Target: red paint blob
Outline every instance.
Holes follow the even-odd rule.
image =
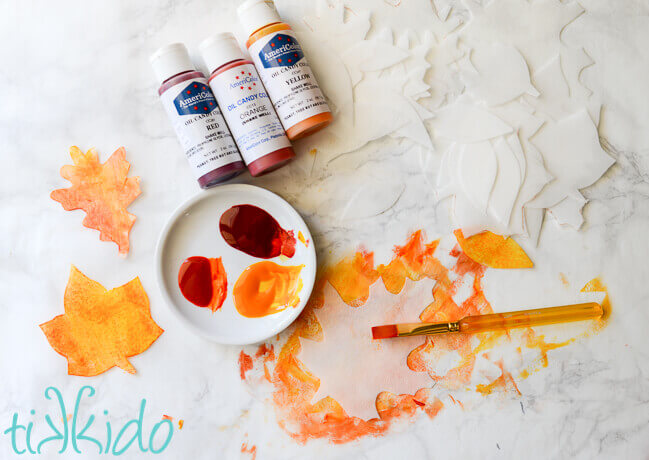
[[[200,256],[190,257],[184,261],[180,268],[178,276],[178,281],[179,287],[184,297],[190,302],[200,307],[209,308],[213,311],[217,310],[222,306],[227,294],[227,276],[221,260],[221,258],[208,258]]]
[[[232,207],[223,213],[220,220],[220,232],[226,242],[231,246],[254,257],[268,259],[283,255],[290,258],[295,254],[295,248],[296,240],[292,231],[285,231],[268,212],[256,206],[245,204]]]

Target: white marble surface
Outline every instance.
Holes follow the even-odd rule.
[[[590,201],[585,210],[586,225],[578,232],[546,222],[538,247],[525,246],[536,267],[530,271],[489,271],[484,285],[493,306],[530,305],[562,300],[595,276],[601,276],[610,291],[614,313],[609,325],[601,333],[550,353],[549,366],[520,383],[521,398],[501,400],[490,398],[468,411],[448,405],[434,420],[424,418],[384,436],[336,446],[323,439],[298,445],[277,426],[272,407],[240,381],[237,359],[240,349],[207,343],[177,324],[163,303],[154,279],[153,254],[157,234],[174,207],[198,190],[157,97],[147,56],[159,45],[182,40],[192,49],[208,34],[232,28],[235,0],[11,2],[0,4],[0,139],[3,178],[0,182],[0,271],[0,458],[15,458],[5,431],[16,411],[24,422],[35,421],[34,433],[47,434],[43,414],[57,412],[43,394],[47,385],[59,388],[70,406],[82,385],[93,385],[98,394],[82,405],[85,414],[92,414],[117,426],[136,415],[142,397],[148,399],[145,420],[148,427],[164,413],[186,421],[160,458],[249,458],[239,450],[244,442],[257,447],[257,458],[519,458],[646,458],[649,447],[649,295],[648,280],[649,231],[649,57],[646,46],[649,35],[649,4],[633,1],[579,0],[586,12],[563,30],[561,40],[586,49],[597,65],[583,71],[582,77],[604,106],[600,128],[601,144],[618,161],[598,183],[583,192]],[[240,179],[277,192],[296,206],[311,227],[321,262],[332,261],[362,244],[375,250],[378,263],[386,260],[393,244],[401,243],[411,231],[422,227],[430,237],[451,232],[445,207],[435,205],[430,171],[421,168],[427,151],[386,137],[350,154],[323,159],[301,150],[297,162],[261,180]],[[65,360],[51,349],[37,325],[63,312],[62,298],[71,263],[109,288],[139,276],[150,298],[153,317],[166,331],[149,350],[131,360],[138,372],[134,377],[116,368],[96,378],[68,377]],[[68,185],[57,173],[69,161],[68,146],[97,147],[104,161],[117,147],[125,145],[133,174],[141,177],[142,194],[129,208],[138,218],[131,234],[131,253],[120,259],[114,244],[99,242],[97,232],[81,227],[82,212],[66,212],[48,196],[51,190]],[[420,34],[434,17],[428,0],[377,1],[348,0],[349,12],[361,8],[372,12],[373,29],[406,25]],[[311,2],[283,0],[279,6],[292,20],[310,12]],[[63,458],[50,447],[40,458]],[[568,277],[569,289],[558,280],[560,271]],[[142,458],[133,448],[124,457]]]

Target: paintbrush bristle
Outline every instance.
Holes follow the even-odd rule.
[[[398,336],[398,330],[396,325],[392,324],[393,325],[387,325],[372,327],[372,335],[373,339],[382,339],[396,337]]]

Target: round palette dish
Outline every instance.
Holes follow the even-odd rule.
[[[238,345],[252,344],[266,340],[283,330],[293,322],[305,307],[314,285],[316,272],[316,255],[310,232],[300,215],[284,200],[270,191],[254,186],[242,184],[230,184],[199,193],[178,207],[163,228],[157,244],[155,260],[158,283],[164,297],[174,314],[194,331],[207,339],[223,344]],[[298,292],[299,301],[294,307],[290,306],[279,312],[265,316],[253,318],[243,316],[237,311],[233,299],[233,288],[240,275],[248,267],[265,259],[282,266],[303,266],[300,275],[302,284]],[[295,239],[295,254],[289,258],[282,256],[266,259],[254,257],[232,247],[224,240],[219,229],[219,222],[223,213],[232,207],[244,204],[252,205],[267,211],[285,229],[293,232]],[[179,287],[178,280],[179,269],[186,259],[194,256],[213,258],[221,257],[227,276],[227,295],[220,309],[213,312],[210,308],[202,308],[186,300]]]

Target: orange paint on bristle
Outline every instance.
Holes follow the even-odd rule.
[[[373,339],[383,339],[397,337],[398,335],[398,331],[397,326],[393,324],[394,325],[388,325],[378,326],[372,327],[372,335]]]

